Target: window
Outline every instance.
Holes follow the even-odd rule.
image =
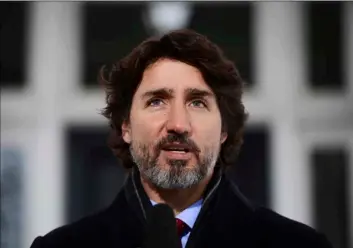
[[[98,70],[102,65],[122,58],[141,42],[152,35],[143,20],[143,14],[146,10],[148,3],[142,3],[86,3],[84,7],[84,36],[83,40],[84,84],[87,86],[97,86],[97,80]],[[190,28],[207,36],[224,50],[226,55],[235,62],[243,78],[248,84],[252,84],[252,78],[254,71],[252,68],[252,25],[251,4],[247,3],[193,3],[191,6],[191,16],[187,28]]]
[[[28,3],[24,2],[0,2],[0,55],[0,80],[1,88],[20,88],[24,86],[26,79],[25,72],[26,74],[26,61],[27,53],[26,49],[27,37],[26,30]]]
[[[270,145],[269,135],[269,131],[266,126],[251,126],[245,131],[244,142],[238,160],[229,172],[231,176],[236,182],[243,194],[252,201],[261,205],[270,207],[269,185],[270,181],[269,174],[270,176],[270,166],[269,157],[270,153],[269,149]]]
[[[252,45],[253,41],[252,24],[252,7],[251,3],[241,2],[235,2],[221,3],[212,2],[208,3],[196,3],[193,11],[194,13],[189,27],[205,35],[221,47],[224,51],[226,56],[234,61],[242,77],[247,83],[249,86],[253,85],[254,72],[252,60],[253,56],[253,49]]]
[[[348,224],[349,218],[348,214],[347,201],[349,198],[347,183],[348,179],[348,167],[349,163],[347,154],[345,150],[338,147],[333,147],[331,148],[319,148],[315,149],[312,155],[314,199],[314,223],[316,228],[327,235],[334,247],[341,248],[348,248]]]
[[[1,202],[1,218],[0,222],[1,226],[1,247],[6,248],[12,247],[17,248],[21,247],[20,240],[23,236],[23,231],[24,203],[24,187],[23,182],[24,178],[23,173],[24,167],[24,163],[22,151],[19,147],[7,147],[2,144],[1,153],[1,192],[0,196]]]
[[[307,34],[308,42],[307,53],[309,57],[309,79],[310,87],[314,89],[342,90],[344,86],[343,63],[343,43],[342,2],[311,2],[306,4],[307,8],[308,20]]]
[[[66,222],[72,222],[82,217],[100,210],[110,205],[120,189],[123,183],[125,174],[123,169],[119,162],[113,155],[107,145],[108,131],[106,128],[96,127],[88,127],[79,126],[75,127],[71,127],[67,129],[66,150],[67,178],[68,180],[66,184],[67,190]]]
[[[122,58],[126,55],[143,40],[149,36],[146,32],[142,20],[142,14],[144,3],[93,3],[86,3],[83,8],[84,21],[83,32],[84,32],[83,41],[83,45],[84,85],[90,87],[97,86],[97,77],[100,67],[105,64]]]

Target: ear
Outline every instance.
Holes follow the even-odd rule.
[[[228,136],[227,132],[222,132],[221,135],[221,144],[223,144],[226,140]]]
[[[125,120],[122,124],[121,128],[122,130],[122,137],[125,142],[129,144],[131,143],[131,129],[130,124],[126,121]]]

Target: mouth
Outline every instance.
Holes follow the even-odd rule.
[[[187,145],[174,143],[175,144],[168,144],[163,146],[162,149],[162,150],[171,152],[182,153],[186,153],[194,151],[195,150],[191,147]]]
[[[190,151],[190,149],[181,149],[169,148],[171,149],[167,148],[169,149],[161,149],[164,151],[168,152],[181,153],[179,154],[189,153]]]
[[[194,153],[194,149],[193,148],[187,145],[181,144],[167,144],[169,145],[165,145],[162,147],[162,151],[166,154],[168,158],[173,159],[183,159],[183,160],[192,158],[191,157],[193,151]]]

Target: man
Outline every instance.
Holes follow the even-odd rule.
[[[247,115],[242,102],[243,83],[233,63],[226,59],[218,47],[202,35],[190,30],[177,30],[169,33],[160,38],[152,38],[145,41],[136,48],[126,57],[109,68],[103,68],[101,72],[101,81],[105,87],[107,104],[103,113],[110,121],[112,129],[110,145],[115,155],[121,159],[129,174],[127,181],[110,207],[98,213],[57,229],[42,237],[38,237],[32,244],[32,248],[47,247],[77,247],[132,248],[141,247],[146,221],[146,214],[156,203],[166,203],[173,209],[180,232],[180,239],[183,246],[188,248],[241,247],[253,248],[258,247],[282,248],[287,247],[331,247],[325,237],[309,227],[284,217],[270,210],[250,203],[239,191],[234,183],[225,176],[225,169],[234,163],[242,142],[242,135]]]

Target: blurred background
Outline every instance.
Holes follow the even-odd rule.
[[[96,80],[99,66],[121,58],[147,37],[174,29],[188,27],[206,35],[223,48],[226,54],[235,62],[247,84],[244,101],[250,116],[239,161],[229,173],[238,183],[242,191],[253,201],[266,206],[288,217],[305,223],[325,233],[336,248],[353,248],[353,31],[353,2],[113,2],[0,2],[1,151],[1,248],[28,248],[34,238],[64,224],[69,223],[109,205],[124,182],[125,173],[106,145],[108,130],[107,121],[98,113],[104,106],[104,95]]]

